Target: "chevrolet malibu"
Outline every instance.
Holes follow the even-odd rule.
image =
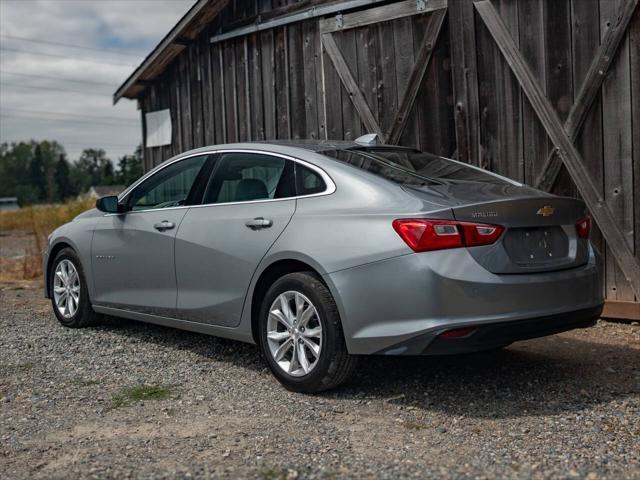
[[[370,138],[351,142],[245,143],[200,148],[170,159],[149,172],[119,196],[100,198],[94,208],[53,232],[44,253],[45,292],[61,325],[75,329],[93,324],[105,314],[254,343],[260,347],[273,374],[286,388],[301,392],[315,392],[339,386],[355,371],[358,355],[421,355],[452,354],[500,348],[513,342],[593,325],[602,310],[601,263],[589,240],[590,222],[583,201],[550,195],[473,166],[412,149],[378,144]]]

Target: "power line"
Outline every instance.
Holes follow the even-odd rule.
[[[111,53],[115,54],[135,57],[139,57],[145,53],[141,52],[134,53],[134,52],[117,49],[92,47],[84,45],[72,44],[48,40],[44,40],[8,35],[0,35],[0,37],[12,40],[34,43],[40,44],[66,47],[94,51]]]
[[[43,86],[23,85],[1,82],[0,80],[0,86],[4,86],[16,88],[22,88],[38,90],[45,90],[66,92],[77,93],[88,95],[101,96],[111,96],[111,94],[106,93],[85,91],[81,90],[67,89],[53,87]]]
[[[129,151],[134,152],[140,142],[138,142],[132,145],[116,144],[105,144],[100,141],[92,142],[69,142],[57,140],[56,141],[58,144],[64,147],[67,146],[71,146],[84,148],[107,149],[107,148],[115,150],[120,149],[119,151]],[[21,143],[17,140],[4,140],[0,139],[0,143]]]
[[[126,122],[139,123],[138,120],[118,117],[114,116],[107,116],[97,115],[83,114],[63,112],[59,112],[38,110],[23,109],[9,108],[5,107],[0,109],[0,111],[10,111],[22,113],[64,116],[79,118],[84,118],[104,120],[114,120],[120,122]]]
[[[109,61],[99,59],[94,59],[86,57],[80,57],[58,54],[41,52],[25,49],[10,48],[8,47],[0,46],[0,50],[13,52],[24,53],[42,56],[71,59],[81,61],[96,63],[100,63],[112,65],[117,66],[125,66],[129,67],[134,68],[134,64]]]
[[[45,118],[34,115],[14,114],[8,114],[0,113],[0,118],[13,118],[24,119],[47,122],[53,122],[58,123],[58,122],[78,124],[93,124],[113,126],[121,127],[132,128],[132,125],[128,125],[121,122],[105,121],[86,119],[55,118]]]
[[[23,77],[44,79],[53,80],[58,80],[71,82],[91,84],[109,86],[114,87],[115,83],[110,83],[91,80],[74,79],[72,78],[55,76],[41,75],[28,74],[15,72],[4,70],[0,70],[0,74],[6,74],[10,75]]]

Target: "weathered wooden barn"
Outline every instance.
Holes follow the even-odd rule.
[[[199,0],[115,93],[114,102],[122,98],[137,99],[142,113],[145,166],[146,170],[173,155],[203,145],[250,140],[302,138],[353,139],[366,132],[376,132],[388,143],[398,143],[461,159],[555,193],[584,198],[599,228],[594,239],[606,259],[607,316],[640,319],[640,11],[635,0],[347,0],[342,2],[314,0]]]

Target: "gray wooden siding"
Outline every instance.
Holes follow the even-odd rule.
[[[294,2],[261,0],[253,2],[236,0],[146,89],[140,100],[142,113],[165,108],[171,109],[173,140],[169,146],[144,149],[146,170],[175,154],[204,145],[249,140],[304,138],[353,139],[368,131],[322,43],[318,18],[213,44],[208,38],[259,13],[267,14],[275,8],[295,8]],[[472,162],[534,186],[544,172],[553,145],[510,68],[470,0],[450,0],[447,13],[399,143]],[[604,79],[575,136],[575,145],[591,178],[613,214],[637,260],[640,251],[640,8],[636,8]],[[566,121],[604,37],[626,0],[491,0],[507,29],[562,122]],[[376,121],[384,133],[390,129],[411,76],[431,13],[408,16],[333,33],[333,37]],[[609,300],[638,301],[597,228],[593,236],[606,261],[605,291]],[[558,194],[579,196],[578,189],[563,165],[551,189]],[[305,0],[298,5],[303,7],[322,2]]]

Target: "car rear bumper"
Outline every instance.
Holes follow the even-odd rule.
[[[603,302],[601,261],[591,248],[588,263],[579,267],[559,271],[524,274],[493,274],[477,263],[465,248],[405,255],[328,274],[324,277],[336,300],[341,317],[348,350],[353,354],[378,354],[399,355],[443,353],[446,345],[429,351],[430,344],[444,331],[455,328],[494,326],[495,333],[509,337],[492,342],[488,340],[491,330],[483,328],[480,335],[472,340],[480,342],[484,337],[486,348],[503,345],[522,338],[531,338],[527,332],[530,327],[534,337],[571,329],[575,318],[579,326],[587,325],[599,315]],[[531,327],[518,322],[532,321]],[[576,312],[587,312],[584,318]],[[505,327],[508,323],[514,325],[513,329]],[[559,329],[553,329],[555,320]],[[414,338],[416,347],[410,342]],[[452,353],[456,353],[452,343]]]
[[[448,338],[440,335],[448,330],[446,329],[439,332],[433,332],[418,336],[377,353],[382,354],[427,355],[446,355],[467,353],[503,347],[517,341],[541,337],[579,328],[586,328],[594,326],[602,311],[602,305],[577,311],[537,318],[481,325],[472,329],[469,334],[456,338]]]

